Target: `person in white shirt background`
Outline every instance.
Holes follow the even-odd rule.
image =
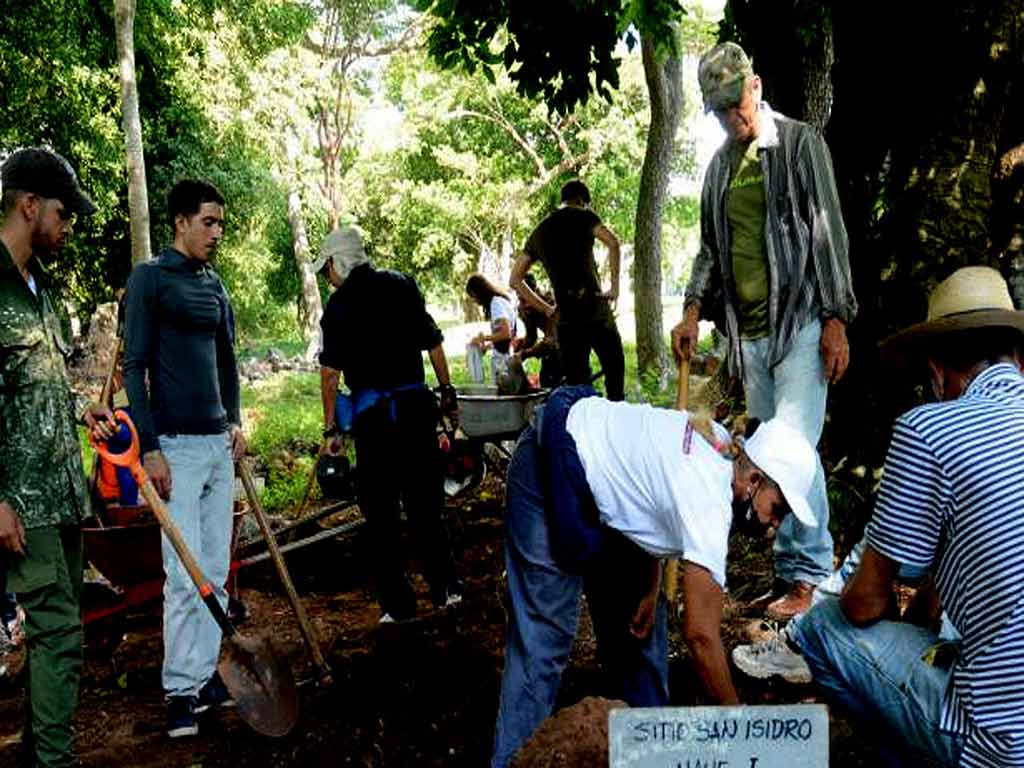
[[[492,352],[491,360],[492,382],[497,384],[500,376],[507,373],[511,344],[516,332],[516,312],[511,293],[497,286],[482,274],[475,273],[467,280],[466,291],[482,309],[485,317],[490,322],[490,333],[481,333],[472,339],[467,350],[467,364],[472,378],[478,383],[483,383],[482,355],[489,350]]]

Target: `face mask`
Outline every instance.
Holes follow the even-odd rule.
[[[761,523],[753,507],[753,501],[756,491],[749,491],[745,500],[733,500],[732,505],[733,516],[731,530],[745,537],[757,540],[764,539],[772,526]]]

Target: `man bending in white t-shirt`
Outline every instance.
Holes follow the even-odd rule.
[[[607,696],[623,699],[632,706],[663,706],[668,703],[666,606],[660,595],[661,558],[683,558],[684,636],[709,701],[721,704],[738,704],[719,631],[725,584],[725,567],[730,527],[759,538],[777,527],[790,511],[805,525],[815,525],[807,500],[816,465],[814,450],[800,433],[776,418],[761,425],[735,459],[726,458],[728,435],[718,424],[710,441],[692,429],[687,413],[600,399],[591,387],[576,386],[557,389],[520,439],[509,468],[506,511],[506,565],[508,577],[509,626],[492,768],[503,768],[551,711],[576,632],[581,592],[585,592],[595,632]]]

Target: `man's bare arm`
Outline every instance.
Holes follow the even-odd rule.
[[[555,311],[555,306],[547,303],[526,283],[524,278],[529,271],[533,263],[532,257],[527,252],[519,252],[513,265],[510,277],[510,286],[525,303],[536,310],[541,312],[547,317],[551,317]]]
[[[893,615],[895,604],[893,586],[899,570],[899,563],[868,546],[856,571],[844,590],[840,600],[840,605],[847,619],[856,626],[864,626]]]
[[[720,632],[720,625],[724,600],[722,588],[716,583],[707,569],[688,561],[683,562],[683,592],[686,608],[683,632],[685,641],[693,657],[697,671],[709,699],[716,704],[739,704],[739,699],[732,681]]]
[[[593,235],[605,245],[608,251],[608,259],[610,278],[610,289],[601,295],[614,303],[619,298],[620,284],[620,244],[616,235],[604,224],[598,224],[593,231]]]

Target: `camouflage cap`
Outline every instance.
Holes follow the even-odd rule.
[[[731,42],[725,42],[716,46],[701,57],[698,70],[698,78],[704,102],[705,112],[734,106],[740,102],[744,84],[754,73],[751,60],[738,44]]]

